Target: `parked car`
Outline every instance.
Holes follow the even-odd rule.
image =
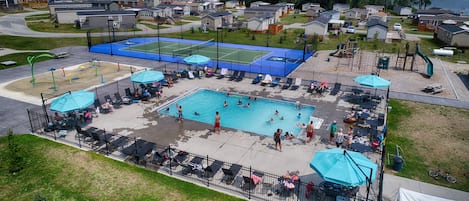
[[[347,26],[346,33],[353,33],[351,34],[355,33],[355,27],[353,26],[349,26],[348,28]]]
[[[402,30],[401,24],[399,23],[395,23],[393,26],[393,30],[398,31]]]

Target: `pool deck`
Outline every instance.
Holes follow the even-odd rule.
[[[207,155],[211,158],[238,164],[255,169],[278,175],[282,175],[289,171],[299,171],[302,177],[302,181],[313,181],[318,184],[322,180],[309,166],[309,162],[316,151],[336,147],[328,143],[329,127],[332,120],[337,120],[339,128],[345,128],[345,124],[341,120],[342,116],[351,109],[352,105],[343,100],[344,91],[335,96],[328,95],[320,96],[308,94],[302,85],[298,90],[283,90],[279,87],[274,88],[251,84],[251,79],[245,79],[240,82],[229,81],[228,79],[204,78],[191,80],[187,79],[180,79],[172,88],[165,88],[161,99],[154,99],[149,102],[133,104],[116,109],[112,113],[99,115],[89,126],[100,128],[122,135],[136,137],[165,146],[170,145],[178,149],[203,156]],[[305,143],[305,136],[304,132],[295,139],[282,141],[282,152],[275,149],[275,144],[272,137],[265,136],[231,129],[223,129],[218,135],[212,132],[212,125],[186,120],[182,123],[178,123],[174,117],[156,115],[156,111],[160,105],[164,105],[168,101],[180,95],[198,88],[206,88],[215,90],[236,92],[249,95],[280,99],[298,100],[305,104],[310,104],[316,107],[313,117],[322,120],[322,124],[316,124],[314,139],[309,143]],[[380,157],[378,153],[367,152],[363,153],[372,160],[378,163]],[[384,111],[384,100],[377,110]]]

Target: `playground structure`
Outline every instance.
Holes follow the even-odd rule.
[[[72,66],[67,66],[54,68],[54,74],[51,72],[46,72],[35,75],[35,86],[31,86],[31,78],[28,77],[14,81],[5,86],[6,89],[13,92],[18,92],[20,91],[25,95],[33,97],[37,97],[42,93],[52,96],[62,94],[68,91],[87,89],[91,87],[101,85],[111,81],[120,79],[130,75],[132,71],[137,71],[141,67],[132,66],[125,64],[114,63],[110,62],[99,61],[92,59],[88,62]]]
[[[421,47],[417,42],[415,45],[415,49],[411,49],[410,43],[406,43],[405,48],[405,53],[401,54],[401,49],[398,49],[398,53],[396,61],[396,68],[398,69],[402,68],[403,71],[406,70],[406,66],[409,65],[408,59],[409,61],[410,59],[410,71],[414,71],[414,66],[416,59],[416,55],[420,56],[425,62],[427,65],[427,71],[426,76],[430,79],[433,75],[433,62],[421,51]]]
[[[349,38],[345,43],[341,43],[337,45],[337,47],[336,51],[330,53],[329,56],[333,56],[341,58],[352,58],[358,51],[359,50],[357,41],[353,38]]]

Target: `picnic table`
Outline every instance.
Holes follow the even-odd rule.
[[[5,61],[0,63],[1,64],[5,66],[16,65],[16,62],[14,61],[8,60],[10,61]]]

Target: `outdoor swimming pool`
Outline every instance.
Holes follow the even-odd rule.
[[[263,98],[251,99],[247,96],[236,94],[231,94],[227,96],[226,92],[220,92],[204,89],[200,89],[159,109],[158,113],[177,117],[177,105],[182,106],[184,119],[189,120],[197,121],[213,125],[216,111],[220,112],[221,123],[222,129],[227,127],[272,137],[277,128],[283,129],[284,133],[287,131],[292,132],[296,136],[300,133],[301,129],[296,124],[303,123],[307,124],[315,109],[312,105],[302,105],[301,109],[297,109],[295,102],[289,101],[281,101]],[[224,101],[228,102],[228,106],[224,108]],[[243,105],[237,104],[240,99]],[[272,122],[268,122],[271,118],[275,119]],[[275,115],[276,109],[280,114]],[[246,107],[247,103],[250,103],[250,107]]]

